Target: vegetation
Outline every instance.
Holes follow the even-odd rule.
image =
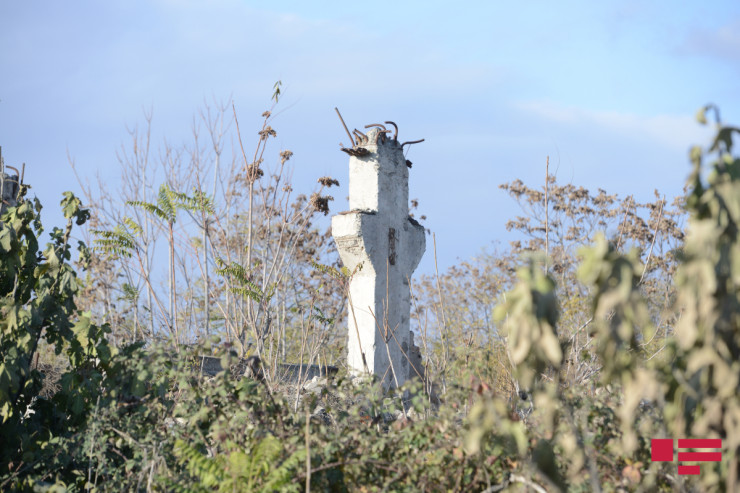
[[[740,159],[731,154],[739,129],[717,123],[717,136],[708,149],[693,148],[687,196],[671,203],[658,195],[650,204],[559,183],[548,174],[543,191],[515,182],[502,186],[522,206],[523,214],[508,224],[522,238],[505,251],[486,254],[433,277],[422,278],[414,287],[414,315],[427,378],[387,393],[376,383],[350,378],[343,369],[333,381],[285,384],[278,369],[283,361],[342,365],[347,312],[344,294],[351,273],[340,270],[329,235],[314,225],[315,216],[326,212],[330,198],[322,193],[337,181],[324,176],[316,193],[292,198],[285,165],[292,153],[283,149],[273,170],[265,173],[263,156],[271,136],[270,111],[264,114],[253,159],[248,160],[233,111],[238,150],[225,166],[226,106],[201,114],[211,150],[200,144],[198,130],[192,148],[166,149],[159,167],[149,162],[148,134],[133,133],[133,151],[122,153],[123,198],[87,193],[90,211],[68,192],[61,203],[67,226],[52,230],[47,248],[39,248],[41,206],[22,186],[17,207],[10,207],[0,219],[0,488],[4,490],[375,491],[738,491],[740,480]],[[703,464],[699,477],[677,476],[675,463],[650,462],[650,438],[722,438],[723,461]],[[240,356],[260,355],[265,378],[243,378],[232,370]],[[88,224],[94,250],[78,240],[76,263],[72,264],[72,227]],[[210,378],[200,371],[201,354],[218,354],[225,370]],[[166,243],[166,276],[158,278],[156,244],[161,235]],[[205,176],[214,179],[210,194],[205,188]],[[183,173],[183,155],[193,172]]]

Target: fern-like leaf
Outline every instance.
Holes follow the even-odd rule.
[[[158,207],[165,215],[165,220],[168,222],[174,223],[176,218],[177,202],[177,193],[169,188],[166,184],[162,184],[159,190],[157,203]]]
[[[137,244],[133,235],[121,225],[117,225],[112,231],[100,230],[92,230],[92,233],[99,237],[93,240],[94,245],[94,250],[98,251],[102,251],[110,255],[121,257],[132,257],[132,251],[137,250]]]
[[[199,480],[202,486],[210,489],[218,487],[224,480],[226,476],[223,463],[216,458],[209,458],[196,448],[182,440],[179,439],[175,441],[174,451],[179,463],[185,466],[185,469]]]
[[[298,470],[302,468],[306,460],[306,449],[300,449],[293,453],[276,468],[269,472],[260,491],[266,492],[279,491],[284,491],[288,485],[292,482],[295,477]]]
[[[169,220],[169,216],[167,215],[166,211],[162,209],[156,205],[151,203],[140,201],[127,201],[125,204],[140,208],[151,214],[156,216],[162,220],[167,221]]]
[[[255,291],[247,287],[239,286],[233,286],[228,289],[234,293],[246,297],[248,297],[257,302],[260,303],[264,300],[264,296],[260,293],[262,292]]]
[[[311,266],[316,270],[322,273],[330,276],[336,279],[342,279],[345,277],[344,273],[339,271],[335,267],[323,264],[313,261],[311,261]]]
[[[135,235],[140,235],[143,231],[140,225],[137,223],[131,218],[127,216],[126,215],[123,219],[123,221],[124,225]]]

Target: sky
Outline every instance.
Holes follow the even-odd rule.
[[[335,176],[341,185],[331,206],[334,213],[347,209],[348,157],[337,146],[346,136],[333,109],[339,107],[350,128],[391,119],[399,124],[401,140],[426,140],[410,148],[410,197],[418,199],[425,226],[436,234],[438,266],[442,270],[511,238],[504,224],[520,210],[498,185],[519,178],[532,187],[543,185],[546,157],[558,181],[650,200],[655,189],[669,197],[680,195],[689,169],[687,154],[690,145],[707,143],[711,132],[694,121],[697,109],[710,102],[718,105],[726,122],[740,124],[740,2],[733,1],[473,2],[365,2],[125,0],[61,2],[0,0],[0,144],[6,165],[26,164],[25,180],[45,206],[45,223],[63,224],[57,205],[64,191],[81,192],[67,160],[71,157],[83,178],[99,176],[115,194],[119,172],[117,153],[128,140],[127,129],[143,124],[145,109],[152,112],[153,146],[188,141],[194,117],[207,101],[234,101],[242,129],[256,129],[262,112],[270,107],[273,84],[280,79],[283,93],[273,125],[279,134],[271,147],[275,157],[281,149],[293,150],[294,189],[310,191],[320,176]],[[417,272],[432,273],[435,264],[430,242]]]

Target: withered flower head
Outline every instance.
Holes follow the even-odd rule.
[[[289,160],[292,156],[293,152],[289,150],[285,150],[285,151],[280,152],[281,164],[283,164]]]
[[[270,136],[274,137],[276,136],[276,132],[271,126],[267,126],[266,128],[258,132],[262,140],[266,140]]]
[[[327,187],[331,187],[332,185],[339,186],[339,184],[338,180],[332,178],[327,176],[318,179],[318,183],[322,185]]]
[[[335,199],[330,196],[321,196],[317,193],[313,193],[310,199],[310,204],[316,211],[321,212],[325,215],[327,215],[329,211],[329,207],[328,202]]]
[[[256,163],[250,164],[247,168],[246,180],[250,183],[252,183],[263,176],[264,174],[263,170],[259,167],[260,161]]]

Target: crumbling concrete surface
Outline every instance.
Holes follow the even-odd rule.
[[[16,206],[16,200],[19,190],[19,177],[16,175],[11,175],[0,171],[0,189],[2,193],[1,197],[2,199],[2,205],[0,205],[0,215],[5,212],[7,208]]]
[[[425,229],[409,215],[408,168],[401,144],[378,128],[373,128],[350,154],[349,169],[349,211],[332,217],[332,231],[342,262],[354,274],[350,282],[349,295],[350,309],[348,317],[349,321],[348,365],[357,374],[369,372],[380,377],[386,387],[402,385],[408,378],[422,374],[420,353],[413,343],[413,336],[409,329],[410,301],[409,281],[425,250]]]

